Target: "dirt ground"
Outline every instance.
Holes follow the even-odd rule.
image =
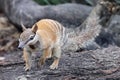
[[[120,80],[120,67],[119,69],[120,63],[120,48],[115,46],[110,46],[107,48],[101,48],[96,50],[92,50],[79,52],[63,52],[62,55],[58,69],[54,70],[50,70],[49,67],[53,60],[52,59],[48,59],[44,65],[40,67],[38,65],[37,67],[38,55],[37,57],[33,57],[33,65],[31,70],[26,72],[25,70],[24,72],[24,62],[22,58],[22,51],[21,51],[17,49],[19,34],[20,34],[15,28],[7,19],[3,14],[0,14],[0,80]]]

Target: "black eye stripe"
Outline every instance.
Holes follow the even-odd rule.
[[[25,43],[26,44],[36,36],[34,35],[28,39]]]
[[[26,44],[31,40],[29,39],[24,43]]]

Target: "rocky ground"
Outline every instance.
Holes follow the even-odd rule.
[[[46,62],[46,64],[41,67],[38,67],[37,64],[38,57],[34,58],[33,59],[33,63],[34,63],[31,70],[26,72],[24,70],[24,62],[22,58],[22,51],[21,51],[17,49],[19,33],[15,28],[7,19],[3,14],[0,14],[0,80],[120,80],[120,48],[116,46],[109,46],[105,48],[95,49],[97,50],[86,50],[79,52],[69,52],[67,51],[62,53],[62,55],[58,69],[54,70],[50,70],[49,67],[53,60],[52,59],[48,59]]]

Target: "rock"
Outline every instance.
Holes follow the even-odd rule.
[[[117,46],[120,46],[120,15],[117,15],[113,16],[108,27],[108,32],[112,34],[113,36],[114,41]]]
[[[120,62],[120,48],[115,46],[108,46],[110,47],[106,48],[94,50],[79,52],[63,52],[58,69],[52,70],[49,69],[49,68],[51,61],[50,59],[46,61],[46,63],[40,70],[39,66],[37,69],[37,66],[32,67],[31,71],[25,72],[23,68],[24,67],[23,63],[22,65],[17,64],[17,65],[8,66],[4,67],[1,66],[0,69],[0,79],[6,80],[10,79],[9,80],[19,79],[24,80],[22,79],[29,80],[64,80],[69,79],[67,80],[75,79],[80,80],[78,79],[89,80],[101,80],[112,79],[116,80],[117,79],[119,80],[120,78],[120,72],[119,68]],[[11,55],[15,55],[13,54],[8,54]]]
[[[14,80],[29,80],[23,75],[19,76]]]
[[[77,26],[81,24],[81,22],[83,22],[88,15],[92,8],[84,5],[76,4],[69,4],[71,3],[56,5],[50,6],[52,5],[44,6],[39,5],[32,0],[0,0],[0,6],[11,22],[17,25],[19,25],[19,26],[16,27],[20,28],[20,24],[21,20],[25,26],[30,27],[37,21],[44,18],[48,18],[57,20],[62,23],[66,25],[67,24],[71,25],[75,25]]]
[[[116,45],[120,47],[120,33],[119,35],[120,31],[120,15],[116,15],[112,16],[111,20],[110,20],[108,25],[107,26],[103,26],[102,32],[100,34],[96,39],[96,44],[97,42],[100,46],[104,47],[108,47],[110,45]]]

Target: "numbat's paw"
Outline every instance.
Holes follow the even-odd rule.
[[[59,59],[55,59],[51,66],[50,65],[50,69],[57,69],[58,67]]]
[[[52,64],[50,67],[50,69],[57,69],[58,67],[58,65]]]
[[[46,57],[47,59],[52,57],[52,55],[50,54]]]
[[[31,68],[26,66],[24,67],[25,71],[29,71]]]

